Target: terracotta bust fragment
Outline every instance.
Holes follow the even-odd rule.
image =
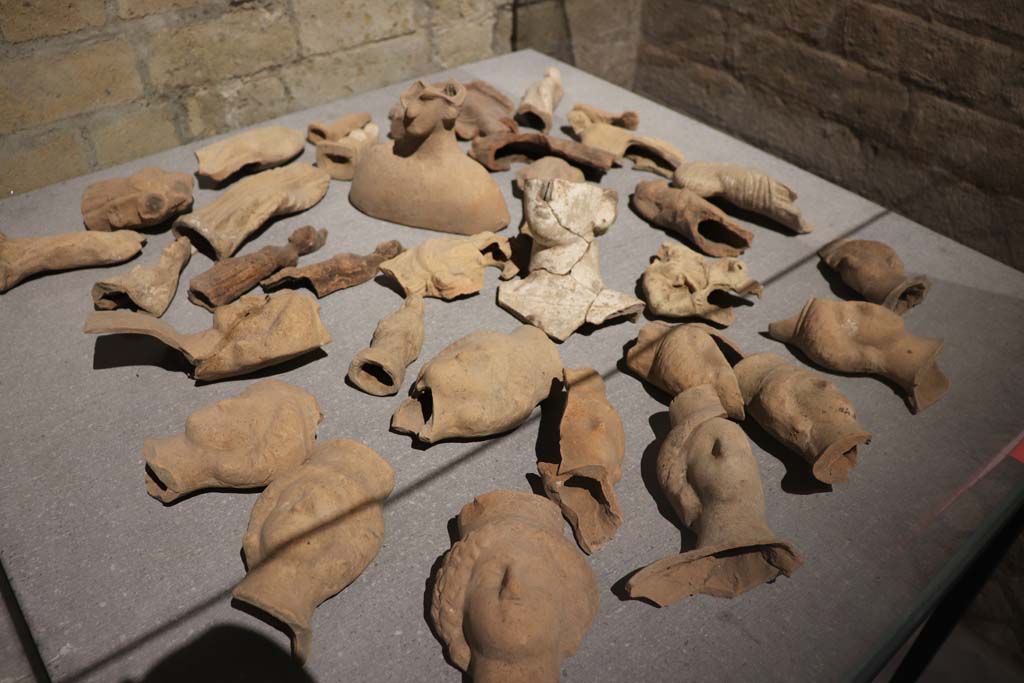
[[[465,84],[466,98],[455,124],[456,135],[463,140],[470,140],[476,137],[518,131],[518,127],[514,119],[514,103],[492,85],[482,80],[475,80]]]
[[[598,611],[599,599],[595,577],[582,556],[563,535],[558,508],[542,497],[515,491],[495,491],[481,495],[461,510],[458,520],[460,538],[443,559],[431,597],[431,621],[452,662],[478,683],[558,683],[562,661],[575,653]]]
[[[923,301],[930,286],[930,280],[925,276],[905,273],[903,262],[892,248],[881,242],[869,240],[838,240],[820,249],[818,254],[827,265],[838,273],[845,284],[862,295],[866,300],[883,306],[901,315]]]
[[[391,423],[392,431],[413,435],[420,441],[429,444],[450,438],[483,437],[509,431],[525,421],[538,403],[549,396],[555,382],[562,378],[562,364],[556,347],[539,329],[524,325],[510,334],[488,331],[476,331],[450,344],[422,368],[410,391],[410,395],[395,411]]]
[[[92,296],[96,310],[110,310],[131,305],[158,317],[162,316],[170,304],[177,290],[180,273],[190,260],[193,247],[187,238],[179,237],[166,247],[162,253],[158,264],[151,266],[135,266],[127,273],[110,277],[95,283],[92,289]]]
[[[915,336],[905,329],[903,318],[887,308],[868,302],[845,302],[811,298],[797,316],[770,324],[769,333],[772,338],[798,347],[814,362],[827,369],[841,372],[874,374],[887,378],[901,387],[906,394],[912,413],[920,412],[940,399],[949,389],[949,380],[937,365],[937,357],[943,346],[943,341]]]
[[[316,121],[308,125],[306,138],[309,143],[316,145],[324,141],[340,141],[354,131],[362,128],[371,122],[371,115],[366,112],[355,112],[344,116],[332,122],[328,123]]]
[[[317,167],[325,170],[334,180],[351,180],[354,176],[357,165],[371,147],[378,144],[379,128],[375,123],[370,122],[361,128],[357,128],[339,140],[324,140],[316,144],[316,159]]]
[[[450,80],[436,87],[418,80],[401,95],[402,135],[393,142],[373,146],[366,151],[356,169],[349,195],[351,203],[362,212],[374,217],[405,225],[461,234],[500,230],[508,224],[510,217],[500,190],[487,171],[466,157],[456,141],[454,126],[466,96],[466,88],[456,81]]]
[[[632,199],[632,205],[640,216],[654,225],[678,234],[704,254],[717,257],[728,257],[741,255],[752,244],[753,234],[728,217],[722,210],[690,190],[670,187],[667,181],[642,181],[636,186]]]
[[[88,186],[83,194],[81,205],[84,223],[87,229],[106,231],[122,229],[135,229],[157,225],[190,208],[192,204],[193,178],[186,173],[164,171],[158,168],[147,167],[128,177],[99,181]]]
[[[572,527],[575,538],[584,552],[591,554],[611,540],[622,523],[622,513],[613,487],[621,478],[621,466],[625,450],[625,436],[619,415],[606,397],[605,385],[600,375],[590,367],[564,370],[565,406],[559,430],[559,463],[539,462],[538,467],[547,497],[559,505],[563,514]]]
[[[501,269],[503,278],[511,277],[518,271],[511,259],[511,247],[508,239],[489,232],[484,232],[464,238],[437,238],[429,239],[381,264],[380,270],[398,283],[406,295],[416,295],[450,300],[479,292],[484,284],[484,273],[487,266]]]
[[[673,171],[685,160],[682,152],[666,141],[636,134],[633,129],[615,125],[607,119],[614,118],[607,113],[587,106],[576,105],[567,117],[574,132],[585,145],[606,151],[621,159],[626,158],[633,161],[635,170],[650,171],[666,177],[672,177]]]
[[[659,450],[656,477],[681,520],[697,534],[696,549],[659,560],[634,574],[626,584],[630,597],[644,597],[664,606],[698,593],[727,598],[735,597],[781,575],[789,576],[801,566],[802,560],[790,543],[777,539],[767,524],[763,490],[757,464],[743,430],[727,418],[713,386],[702,385],[685,390],[673,400],[670,407],[671,430]]]
[[[826,484],[846,482],[850,470],[857,464],[857,446],[870,443],[871,435],[857,420],[854,406],[834,385],[818,373],[794,366],[775,354],[759,352],[739,362],[734,368],[748,413],[771,435],[810,464],[815,478]]]
[[[277,476],[303,463],[314,449],[317,426],[323,418],[315,397],[298,387],[273,379],[266,379],[249,386],[238,396],[225,399],[193,412],[186,421],[185,431],[170,437],[145,439],[142,454],[147,464],[146,485],[148,494],[165,503],[170,503],[187,494],[209,488],[245,489],[266,486]]]
[[[560,178],[576,182],[585,182],[585,176],[580,169],[570,164],[563,159],[555,156],[545,156],[519,169],[516,173],[516,185],[520,191],[524,190],[526,181],[533,178],[542,179]]]
[[[198,175],[207,177],[216,182],[221,182],[243,170],[247,172],[258,171],[284,164],[300,154],[304,147],[304,138],[301,131],[279,126],[268,126],[247,131],[234,135],[196,150],[195,154],[198,161]]]
[[[406,369],[419,355],[424,337],[423,313],[424,309],[423,298],[418,295],[409,295],[399,309],[385,317],[379,322],[373,334],[370,346],[358,352],[351,362],[347,375],[348,379],[357,387],[368,394],[383,396],[396,394],[402,385]]]
[[[349,439],[336,439],[319,444],[305,463],[280,474],[260,495],[253,507],[243,545],[248,574],[232,592],[234,598],[255,607],[287,626],[293,632],[293,655],[300,661],[306,661],[311,651],[313,613],[318,605],[341,591],[358,578],[379,552],[384,536],[384,522],[381,505],[394,488],[394,472],[385,459],[364,444]]]
[[[377,272],[380,264],[402,253],[404,249],[397,240],[378,243],[372,253],[365,255],[358,255],[345,252],[339,253],[327,260],[299,267],[286,267],[260,283],[266,291],[286,285],[308,284],[320,298],[339,290],[354,286],[372,279]]]
[[[29,277],[39,273],[121,263],[138,255],[147,239],[142,235],[128,229],[112,233],[85,231],[43,236],[9,239],[0,231],[0,293],[7,291]]]
[[[557,138],[541,133],[518,133],[498,134],[475,138],[472,142],[469,155],[490,171],[505,171],[510,169],[513,162],[522,162],[527,163],[546,156],[554,156],[562,158],[574,165],[598,175],[607,171],[616,163],[616,157],[610,153],[567,138]]]
[[[564,94],[560,72],[555,66],[546,69],[542,79],[531,84],[524,94],[516,111],[515,117],[522,125],[540,130],[545,133],[551,128],[554,114]]]

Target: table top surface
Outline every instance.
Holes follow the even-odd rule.
[[[751,444],[763,478],[770,526],[802,552],[806,564],[796,573],[731,600],[696,595],[664,609],[619,598],[621,582],[630,572],[680,549],[680,530],[660,512],[646,481],[668,426],[667,405],[619,367],[624,348],[646,321],[618,323],[573,336],[558,348],[566,367],[593,366],[605,377],[609,399],[623,418],[627,449],[618,495],[626,520],[613,541],[589,558],[600,589],[601,609],[577,654],[562,665],[565,680],[749,678],[831,680],[857,675],[955,577],[1024,489],[1024,463],[1000,456],[1021,437],[1024,376],[1024,275],[747,144],[567,65],[560,64],[566,93],[555,119],[560,127],[574,102],[640,112],[640,133],[669,140],[691,159],[722,160],[758,167],[792,186],[815,232],[796,237],[754,224],[755,240],[743,259],[766,290],[725,332],[747,352],[792,353],[763,335],[770,321],[793,315],[810,296],[836,297],[818,265],[815,249],[843,234],[884,241],[897,249],[911,272],[926,273],[934,283],[926,301],[905,316],[912,333],[946,340],[938,361],[953,385],[945,398],[916,417],[887,385],[873,378],[830,375],[873,435],[849,481],[826,491],[809,486],[805,465],[761,435]],[[100,339],[81,333],[94,281],[136,265],[154,263],[172,235],[153,234],[142,256],[126,265],[33,278],[0,297],[0,547],[4,566],[54,681],[163,680],[200,665],[228,680],[253,672],[286,679],[288,640],[282,633],[231,606],[230,590],[245,574],[239,551],[255,493],[206,493],[167,508],[145,493],[141,447],[144,438],[178,433],[191,411],[242,391],[255,377],[195,385],[174,352],[147,338],[121,335]],[[321,357],[263,372],[314,393],[325,415],[318,438],[357,438],[383,455],[396,471],[397,487],[385,506],[386,534],[382,550],[358,580],[315,612],[313,654],[300,680],[460,680],[425,620],[425,594],[435,562],[450,547],[449,522],[473,496],[495,489],[531,490],[526,476],[535,473],[540,409],[516,431],[494,439],[413,449],[409,438],[388,431],[389,418],[421,366],[449,343],[477,329],[511,331],[521,323],[496,305],[497,271],[491,268],[481,294],[453,302],[426,300],[426,340],[399,396],[380,398],[361,393],[343,381],[351,357],[368,343],[376,322],[401,303],[395,291],[374,281],[321,299],[322,319],[334,338]],[[12,237],[82,230],[79,200],[87,184],[150,166],[193,172],[201,141],[0,202],[0,229]],[[348,183],[333,180],[324,200],[307,212],[275,221],[239,252],[282,243],[293,228],[307,224],[329,228],[328,245],[299,263],[315,262],[339,251],[366,253],[386,238],[411,246],[439,235],[365,217],[347,202]],[[630,169],[609,171],[600,184],[619,191],[619,219],[599,242],[605,285],[630,294],[659,244],[676,239],[641,220],[627,205],[636,182],[657,177]],[[485,78],[515,100],[554,60],[527,50],[444,72],[461,79]],[[407,82],[276,119],[295,128],[363,109],[386,129],[386,113]],[[187,281],[211,265],[206,256],[195,254],[164,320],[187,332],[208,328],[211,314],[186,300]],[[511,172],[494,174],[511,210],[510,237],[521,220],[521,204],[512,194]],[[217,192],[200,188],[194,206],[210,204]],[[309,145],[300,159],[315,160]]]

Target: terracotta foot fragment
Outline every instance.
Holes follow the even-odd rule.
[[[930,280],[925,276],[905,273],[903,262],[893,249],[884,243],[868,240],[838,240],[820,249],[818,254],[825,263],[839,274],[842,281],[869,301],[883,306],[901,315],[923,301],[930,286]]]
[[[564,94],[560,72],[557,68],[552,66],[546,69],[542,79],[531,84],[524,94],[516,111],[515,116],[518,122],[525,126],[539,130],[545,133],[551,128],[554,114]]]
[[[196,150],[195,154],[198,161],[198,174],[219,183],[241,171],[254,172],[281,165],[291,160],[302,152],[304,145],[303,134],[299,131],[280,126],[270,126],[242,132]]]

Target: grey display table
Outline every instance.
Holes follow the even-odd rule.
[[[1024,465],[1007,457],[968,489],[965,485],[1024,431],[1021,400],[1024,383],[1024,275],[713,129],[563,64],[565,89],[557,125],[575,101],[640,112],[641,133],[670,140],[691,159],[725,160],[760,167],[794,187],[815,233],[794,238],[760,226],[745,261],[767,287],[763,299],[741,310],[728,334],[748,352],[789,350],[761,335],[770,321],[794,314],[809,296],[834,297],[813,253],[840,234],[880,239],[895,247],[912,271],[927,273],[935,284],[927,300],[905,317],[913,333],[946,339],[940,363],[953,382],[946,398],[916,417],[892,390],[873,378],[832,376],[874,435],[847,485],[808,493],[804,466],[764,437],[753,433],[772,528],[799,548],[807,563],[796,574],[732,600],[696,596],[664,609],[617,597],[622,579],[635,569],[680,548],[680,531],[661,513],[645,481],[667,427],[667,407],[619,367],[622,352],[644,321],[614,325],[571,338],[559,348],[566,366],[592,365],[602,373],[626,428],[627,454],[618,491],[626,521],[615,539],[590,559],[601,590],[601,611],[576,656],[564,663],[565,680],[842,679],[863,671],[907,634],[1019,499]],[[287,637],[230,605],[229,592],[244,572],[239,552],[254,494],[208,493],[166,508],[144,492],[142,439],[178,432],[190,411],[239,392],[253,377],[198,386],[182,371],[177,355],[150,339],[124,336],[96,339],[79,332],[91,305],[90,286],[110,268],[49,276],[25,283],[0,298],[0,548],[11,582],[54,681],[164,680],[212,666],[213,679],[283,678]],[[496,439],[413,449],[408,438],[388,432],[389,417],[401,398],[368,397],[343,382],[352,354],[367,344],[377,320],[401,302],[391,288],[372,282],[324,298],[321,314],[334,339],[320,358],[287,366],[275,376],[313,392],[323,409],[320,439],[346,437],[363,441],[387,458],[397,473],[397,487],[386,508],[387,539],[377,559],[354,584],[318,609],[308,677],[314,680],[460,680],[425,621],[425,590],[436,559],[450,547],[450,520],[474,495],[498,488],[530,490],[526,475],[534,473],[540,410],[518,430]],[[0,226],[10,237],[82,229],[78,202],[86,185],[148,166],[194,171],[193,152],[205,140],[0,202]],[[242,252],[281,242],[298,225],[326,226],[331,236],[316,261],[338,251],[368,252],[380,240],[399,239],[408,247],[438,234],[370,220],[348,205],[348,183],[333,182],[324,201],[306,213],[276,221]],[[601,184],[619,191],[619,220],[599,242],[606,285],[630,293],[660,243],[676,239],[646,224],[627,207],[635,182],[654,177],[624,168],[610,171]],[[495,304],[496,270],[480,295],[456,302],[426,301],[426,343],[407,379],[449,342],[480,328],[512,331],[519,323]],[[520,52],[453,70],[456,78],[485,78],[515,99],[553,61],[535,52]],[[369,110],[381,124],[405,82],[282,118],[275,122],[298,128],[356,110]],[[196,254],[165,320],[186,332],[207,328],[210,314],[186,301],[183,289],[210,261]],[[512,210],[511,236],[520,220],[520,203],[512,195],[512,173],[495,174]],[[152,263],[171,236],[155,233],[138,263]],[[216,193],[201,189],[195,205],[209,204]]]

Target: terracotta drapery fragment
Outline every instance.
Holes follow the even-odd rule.
[[[546,133],[552,126],[554,112],[557,108],[564,94],[560,71],[553,66],[546,69],[543,77],[529,86],[523,95],[515,114],[517,121],[523,125]]]
[[[288,285],[307,284],[313,289],[319,299],[336,291],[357,285],[372,279],[377,272],[380,264],[396,256],[405,250],[397,240],[391,240],[377,244],[373,252],[364,256],[342,252],[324,261],[299,267],[286,267],[260,283],[265,290]]]
[[[526,181],[533,178],[542,179],[560,178],[576,182],[583,182],[585,177],[582,171],[559,157],[551,156],[545,156],[517,170],[515,183],[520,191],[524,190]]]
[[[616,157],[610,153],[567,138],[557,138],[541,133],[530,133],[518,132],[474,138],[468,154],[490,171],[505,171],[510,169],[513,162],[529,162],[547,156],[554,156],[562,158],[574,165],[598,174],[608,171],[615,163]]]
[[[197,149],[195,153],[198,163],[198,175],[207,177],[216,182],[221,182],[243,170],[247,172],[259,171],[284,164],[300,154],[304,147],[304,139],[301,131],[279,126],[268,126],[243,132]]]
[[[133,229],[155,226],[190,208],[193,201],[193,179],[188,173],[169,172],[153,167],[147,167],[127,177],[99,181],[88,186],[82,196],[81,209],[86,229],[105,231],[123,229]]]
[[[95,308],[99,310],[110,310],[126,306],[133,306],[158,317],[162,316],[167,309],[176,293],[180,274],[189,261],[193,247],[186,237],[179,237],[164,249],[158,263],[152,266],[135,266],[127,273],[110,277],[95,283],[92,289],[92,296]]]
[[[930,280],[925,276],[905,273],[903,261],[892,248],[881,242],[869,240],[838,240],[827,245],[817,252],[827,265],[838,273],[845,284],[863,296],[866,300],[883,306],[901,315],[922,302],[930,286]]]
[[[340,141],[354,131],[363,128],[371,122],[371,115],[366,112],[354,112],[328,123],[316,121],[308,125],[306,140],[315,146],[324,141]]]
[[[716,206],[690,190],[670,187],[667,181],[642,181],[636,186],[632,199],[632,205],[640,216],[654,225],[678,234],[705,254],[718,257],[738,256],[751,246],[753,233],[740,226]]]
[[[59,271],[87,267],[116,264],[129,260],[140,253],[147,239],[142,235],[129,229],[111,233],[86,231],[12,239],[0,232],[0,292],[6,292],[27,278],[38,273]]]
[[[487,266],[500,269],[504,278],[512,277],[517,270],[511,259],[511,247],[508,239],[489,232],[485,232],[463,238],[431,238],[380,265],[380,270],[398,283],[406,295],[417,295],[448,300],[478,292],[484,286],[484,273]]]
[[[324,140],[316,144],[316,166],[325,170],[334,180],[351,180],[354,176],[356,167],[371,146],[378,144],[379,128],[375,123],[370,122],[361,128],[357,128],[339,140]]]
[[[672,177],[673,171],[684,162],[684,154],[669,142],[660,139],[639,135],[632,129],[618,126],[604,119],[612,118],[606,113],[578,105],[568,114],[568,119],[574,132],[583,144],[609,152],[619,159],[629,159],[633,162],[635,170],[650,171],[666,177]],[[591,118],[592,113],[599,116],[598,120]]]
[[[370,346],[358,352],[351,362],[347,375],[348,379],[361,390],[372,395],[383,396],[396,394],[402,385],[406,369],[419,355],[424,337],[423,313],[424,309],[423,298],[418,295],[409,295],[399,309],[381,319],[374,331]]]
[[[492,85],[482,80],[474,80],[465,84],[467,95],[455,124],[456,135],[463,140],[470,140],[476,137],[518,131],[518,127],[514,119],[515,104]]]

